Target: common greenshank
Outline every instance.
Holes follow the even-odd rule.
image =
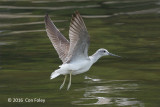
[[[71,76],[74,75],[80,74],[88,71],[90,68],[100,57],[108,55],[120,57],[120,56],[110,53],[105,49],[102,48],[97,50],[92,56],[88,56],[88,47],[90,42],[90,38],[86,27],[84,22],[80,14],[76,11],[72,16],[72,17],[69,29],[69,36],[70,42],[63,36],[54,24],[48,15],[48,13],[45,17],[45,21],[46,31],[49,38],[51,42],[58,54],[60,59],[62,60],[63,64],[59,66],[60,68],[54,71],[51,75],[50,79],[53,79],[59,76],[60,75],[65,75],[64,80],[61,86],[60,85],[60,89],[64,86],[68,73],[70,76],[69,82],[67,90],[70,88],[71,84]]]

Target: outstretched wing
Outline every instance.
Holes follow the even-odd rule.
[[[80,12],[75,12],[74,16],[73,14],[72,17],[70,25],[69,34],[70,42],[70,46],[67,58],[67,62],[74,61],[78,59],[78,60],[80,59],[84,59],[88,58],[88,48],[90,40],[90,39],[87,29],[83,20],[79,13]]]
[[[45,17],[45,21],[46,31],[49,38],[51,42],[56,50],[58,54],[60,59],[61,59],[63,63],[66,61],[66,57],[68,54],[69,49],[69,45],[70,45],[68,40],[64,37],[56,27],[52,21],[51,20],[49,16],[48,17],[48,13]]]

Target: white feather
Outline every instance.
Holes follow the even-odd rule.
[[[50,79],[53,79],[59,76],[61,74],[57,72],[59,69],[53,72],[52,73]]]

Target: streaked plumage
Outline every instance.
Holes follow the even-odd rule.
[[[89,70],[92,65],[101,57],[107,55],[118,56],[108,52],[106,49],[100,49],[96,51],[96,53],[91,56],[88,56],[88,49],[90,41],[90,38],[87,29],[83,20],[79,12],[75,12],[75,13],[72,17],[69,30],[69,36],[70,42],[64,37],[56,27],[47,14],[45,17],[45,19],[46,31],[49,38],[57,52],[59,56],[63,63],[60,67],[60,68],[54,71],[51,75],[51,79],[55,78],[60,75],[65,75],[65,77],[60,89],[64,86],[67,76],[67,74],[70,74],[70,78],[68,86],[67,90],[68,89],[69,89],[71,85],[71,75],[75,75],[78,74],[83,73]]]

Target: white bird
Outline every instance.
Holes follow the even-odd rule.
[[[74,75],[83,73],[88,71],[90,68],[100,57],[108,55],[120,57],[118,56],[108,52],[107,50],[102,48],[97,50],[92,56],[88,56],[88,47],[90,42],[90,38],[86,27],[84,22],[79,12],[74,12],[76,13],[72,15],[72,17],[69,30],[69,36],[70,42],[63,36],[53,23],[48,15],[48,13],[45,17],[45,21],[46,31],[49,38],[58,54],[60,59],[62,60],[63,64],[59,66],[60,68],[54,71],[51,75],[50,79],[53,79],[60,75],[65,75],[64,80],[61,86],[60,85],[60,89],[64,86],[67,76],[68,73],[70,76],[69,82],[67,90],[70,88],[71,84],[71,76]]]

